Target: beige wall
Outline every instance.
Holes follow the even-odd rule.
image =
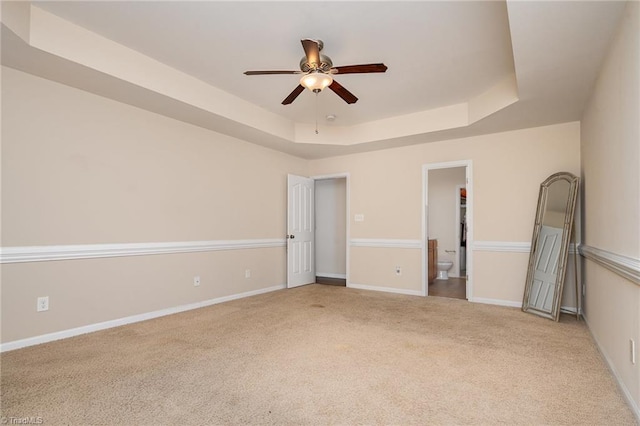
[[[175,241],[281,237],[285,234],[286,172],[306,173],[305,161],[200,128],[6,68],[3,73],[2,99],[5,104],[3,110],[3,219],[8,226],[3,227],[2,242],[4,246],[125,242]]]
[[[310,165],[311,175],[350,172],[350,228],[351,238],[390,239],[422,239],[422,166],[426,164],[462,160],[473,160],[474,215],[475,241],[530,242],[540,182],[559,170],[579,174],[579,122],[488,135],[312,161]],[[414,290],[421,288],[422,260],[419,249],[397,249],[362,247],[351,247],[350,280],[356,284]],[[473,274],[474,298],[520,303],[523,294],[528,253],[481,252],[482,263]],[[391,286],[386,278],[399,265],[403,266],[402,279],[393,279]],[[354,222],[353,214],[365,214],[364,222]],[[374,262],[367,253],[379,250]]]
[[[416,249],[394,248],[364,247],[351,247],[349,284],[370,288],[418,295],[421,291],[421,251]],[[401,268],[401,275],[396,275],[395,270],[396,265]]]
[[[2,247],[81,244],[132,243],[281,238],[286,234],[286,173],[308,174],[306,161],[4,67],[2,77]],[[200,301],[285,284],[285,251],[283,247],[190,254],[181,254],[102,259],[6,264],[2,265],[2,341],[5,342]],[[35,313],[37,296],[50,296],[50,311]],[[201,286],[193,287],[194,275],[201,275]],[[244,278],[245,269],[252,269],[251,278]]]
[[[259,249],[93,259],[9,264],[2,265],[2,335],[3,343],[65,330],[196,303],[280,285],[286,282],[285,272],[286,256],[283,248]],[[50,311],[37,313],[35,309],[37,296],[50,296]],[[199,287],[193,287],[193,277],[197,273],[202,281]],[[252,270],[251,278],[245,279],[245,267]]]
[[[583,189],[583,241],[585,245],[638,260],[640,256],[640,150],[640,43],[640,3],[629,2],[618,33],[611,46],[590,100],[585,110],[581,126],[581,146]],[[590,260],[585,260],[584,281],[586,287],[585,314],[592,332],[605,355],[635,402],[636,414],[640,416],[640,354],[636,353],[637,362],[634,366],[630,360],[629,339],[633,339],[640,347],[640,286],[615,274]]]
[[[455,160],[473,160],[476,241],[529,242],[540,181],[560,169],[577,173],[579,166],[579,123],[571,123],[307,162],[302,160],[6,68],[3,73],[2,158],[3,246],[129,243],[278,238],[285,234],[286,174],[315,175],[350,172],[351,238],[421,240],[422,165]],[[282,284],[285,279],[284,249],[272,248],[224,252],[14,264],[2,266],[3,342]],[[351,247],[350,282],[414,293],[421,291],[422,253],[414,248]],[[520,253],[475,252],[481,263],[474,274],[474,298],[518,303],[522,295],[527,255]],[[35,298],[49,295],[51,308],[47,313],[35,313]],[[202,287],[193,288],[192,276],[201,275]],[[353,222],[353,214],[365,214],[365,222]],[[244,278],[244,269],[252,269],[252,278]],[[395,275],[395,266],[402,267],[402,276]],[[21,322],[13,321],[20,311]]]

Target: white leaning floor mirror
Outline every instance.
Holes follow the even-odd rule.
[[[560,172],[549,176],[540,186],[538,202],[533,233],[522,307],[523,311],[535,314],[555,321],[559,321],[561,301],[566,274],[570,242],[573,232],[574,218],[579,182],[579,178],[569,172]],[[579,316],[579,296],[576,285],[576,311]]]

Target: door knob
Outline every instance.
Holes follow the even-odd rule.
[[[287,237],[285,238],[290,239],[294,239],[295,237],[295,235],[291,234],[292,235],[287,235]]]

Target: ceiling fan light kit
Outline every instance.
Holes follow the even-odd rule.
[[[342,66],[334,67],[331,59],[327,56],[320,53],[324,46],[322,40],[305,39],[301,40],[305,55],[300,62],[300,71],[246,71],[244,75],[304,74],[300,80],[300,84],[282,101],[283,105],[291,104],[306,88],[317,94],[327,87],[328,87],[348,104],[352,104],[357,102],[358,98],[333,79],[332,75],[337,74],[376,73],[384,73],[388,68],[382,63]]]
[[[315,93],[317,93],[321,91],[333,83],[333,79],[331,75],[323,73],[319,71],[315,71],[310,73],[303,76],[300,80],[301,85]]]

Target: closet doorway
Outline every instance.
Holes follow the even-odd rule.
[[[348,252],[348,175],[343,175],[313,177],[315,184],[315,251],[316,283],[321,284],[347,286]]]

